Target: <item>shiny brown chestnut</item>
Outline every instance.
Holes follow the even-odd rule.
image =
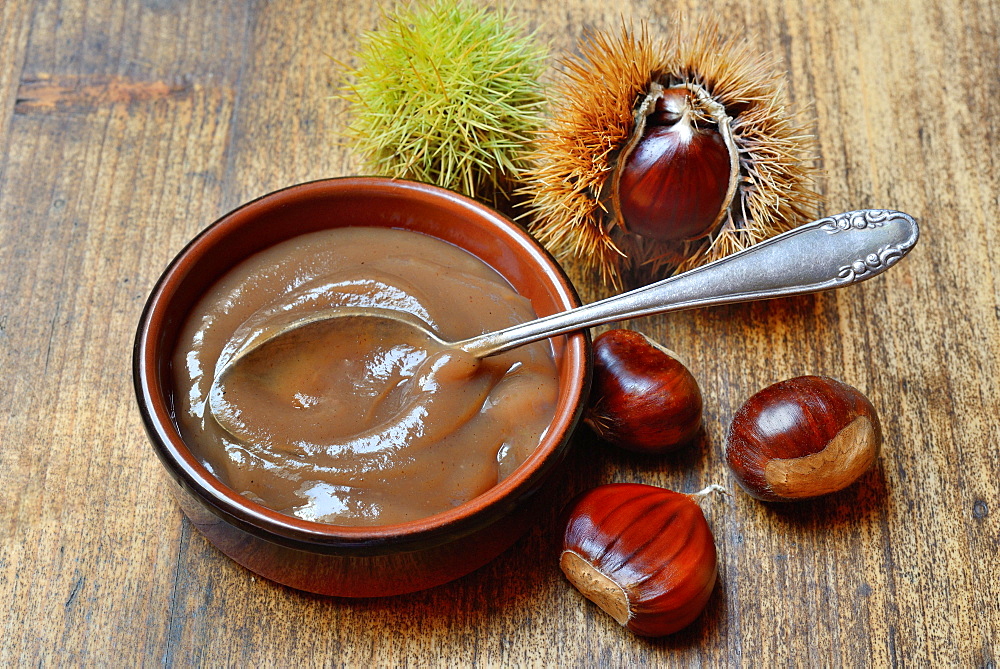
[[[743,488],[754,497],[769,501],[788,501],[815,497],[839,491],[853,483],[873,465],[880,451],[883,438],[879,419],[871,402],[858,390],[835,379],[817,376],[801,376],[774,384],[753,395],[737,412],[728,431],[725,455],[728,465]]]
[[[644,484],[618,483],[598,486],[582,494],[570,505],[559,565],[569,581],[586,597],[634,633],[643,636],[661,636],[681,630],[695,620],[705,607],[717,579],[717,563],[714,539],[702,512],[691,496]]]
[[[600,334],[593,342],[594,373],[585,422],[604,440],[630,450],[647,453],[659,453],[673,450],[691,441],[700,429],[702,412],[702,396],[697,381],[675,354],[637,331],[617,329]]]
[[[666,88],[655,83],[646,102],[647,112],[637,114],[637,130],[632,142],[626,146],[616,174],[614,197],[621,224],[629,232],[653,239],[673,242],[698,239],[709,235],[725,215],[736,188],[739,176],[738,151],[732,136],[731,120],[724,109],[699,86],[684,84]]]

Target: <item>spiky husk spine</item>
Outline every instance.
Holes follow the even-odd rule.
[[[786,109],[780,71],[772,59],[757,52],[748,39],[724,36],[713,21],[694,24],[679,21],[676,30],[665,39],[651,39],[645,26],[638,32],[624,25],[619,34],[595,32],[577,55],[563,59],[561,75],[553,86],[551,119],[539,136],[527,187],[528,225],[537,238],[559,258],[573,258],[616,289],[624,283],[643,283],[716,260],[795,226],[811,216],[819,197],[812,188],[814,139]],[[609,203],[616,161],[635,129],[635,109],[655,81],[664,85],[693,84],[701,87],[727,110],[739,154],[740,176],[732,204],[716,229],[706,238],[674,245],[631,235],[617,224]]]
[[[522,35],[524,25],[508,11],[485,9],[464,0],[428,0],[399,7],[394,13],[384,15],[378,29],[365,33],[354,56],[358,66],[347,71],[342,96],[349,102],[348,138],[368,169],[378,174],[433,183],[491,203],[505,199],[529,164],[526,156],[530,141],[541,125],[544,96],[540,81],[549,52],[535,44],[531,35]]]

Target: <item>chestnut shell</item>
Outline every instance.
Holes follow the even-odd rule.
[[[730,148],[718,128],[697,120],[692,111],[694,94],[685,88],[664,90],[656,100],[652,113],[646,118],[636,144],[626,154],[617,174],[618,209],[623,227],[632,233],[665,242],[677,242],[702,238],[713,232],[734,194],[733,183],[739,172],[734,172],[735,146]],[[716,123],[730,123],[722,112]]]
[[[700,429],[704,402],[697,381],[687,368],[668,351],[638,332],[624,329],[606,331],[593,340],[594,373],[585,422],[603,439],[622,448],[644,453],[660,453],[674,450],[692,441]]]
[[[860,391],[833,378],[817,376],[801,376],[768,386],[748,399],[735,415],[728,433],[725,455],[728,465],[743,488],[751,495],[767,501],[785,501],[814,497],[838,491],[850,485],[872,466],[880,451],[882,442],[881,425],[873,405]]]
[[[598,486],[582,494],[570,505],[563,541],[561,566],[571,582],[634,633],[645,636],[660,636],[676,632],[694,621],[704,608],[714,588],[717,576],[717,559],[713,536],[700,508],[690,496],[650,485],[631,483],[618,483]],[[595,580],[603,581],[607,587],[595,597],[587,586]]]

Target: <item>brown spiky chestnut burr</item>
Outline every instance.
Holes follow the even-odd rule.
[[[717,561],[714,539],[702,512],[692,496],[649,485],[629,483],[599,485],[581,495],[569,506],[559,565],[569,581],[586,597],[634,633],[645,636],[660,636],[676,632],[694,621],[705,607],[717,580]]]
[[[553,87],[550,120],[538,139],[527,187],[530,229],[558,258],[573,258],[617,289],[625,283],[642,283],[709,262],[791,228],[810,218],[818,198],[811,186],[814,139],[786,108],[780,72],[772,59],[758,52],[746,38],[724,35],[715,23],[691,24],[681,21],[665,39],[652,39],[645,28],[637,33],[626,27],[619,34],[595,33],[577,55],[564,59],[561,77]]]
[[[768,386],[748,399],[737,412],[728,431],[725,455],[727,463],[742,487],[753,496],[766,501],[789,501],[810,498],[836,492],[852,484],[873,465],[881,449],[883,439],[880,421],[872,404],[860,391],[836,379],[817,376],[801,376]]]

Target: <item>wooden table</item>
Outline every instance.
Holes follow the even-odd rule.
[[[691,13],[724,15],[727,29],[757,32],[759,45],[784,59],[793,103],[808,108],[819,139],[826,212],[873,206],[904,209],[923,222],[923,239],[911,256],[881,279],[840,292],[649,319],[636,325],[686,356],[705,393],[707,435],[700,447],[671,458],[642,458],[612,450],[580,429],[560,496],[610,481],[641,481],[689,492],[719,482],[736,493],[705,508],[719,548],[720,581],[704,615],[688,630],[660,640],[641,640],[623,630],[565,583],[553,556],[557,532],[555,510],[500,559],[464,579],[430,591],[384,600],[345,601],[302,594],[255,577],[210,546],[179,513],[143,432],[131,389],[130,346],[143,302],[164,265],[197,231],[241,202],[295,182],[356,172],[356,160],[336,138],[346,120],[332,95],[339,74],[329,58],[348,59],[360,30],[375,27],[379,12],[365,3],[156,0],[4,0],[0,5],[0,591],[0,665],[517,664],[561,665],[885,665],[995,667],[1000,659],[1000,287],[1000,131],[1000,7],[992,0],[773,0],[682,3]],[[833,498],[792,506],[764,506],[738,491],[722,460],[724,430],[743,399],[771,382],[807,372],[834,375],[866,391],[880,412],[887,437],[883,455],[861,484]],[[524,0],[514,8],[557,53],[571,49],[587,28],[616,28],[622,15],[662,28],[670,22],[662,4]],[[568,267],[586,299],[601,293],[577,268]]]

